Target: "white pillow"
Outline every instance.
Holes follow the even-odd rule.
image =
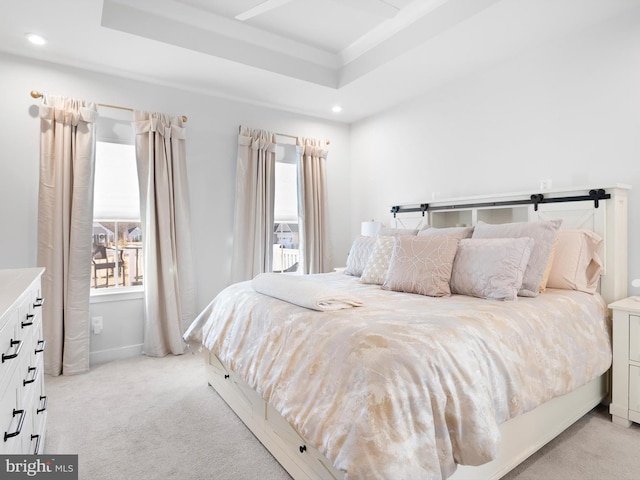
[[[369,256],[371,253],[375,244],[377,237],[365,236],[360,235],[354,240],[348,256],[344,273],[350,275],[360,277],[368,261]]]
[[[378,236],[361,276],[361,282],[371,284],[382,285],[385,281],[394,247],[395,241],[395,237],[391,236]]]
[[[559,230],[556,242],[554,259],[550,270],[547,287],[551,288],[577,290],[593,294],[597,291],[598,282],[602,268],[602,262],[597,252],[599,246],[603,239],[593,232],[586,230]]]
[[[501,224],[489,224],[479,221],[475,227],[472,238],[518,238],[525,237],[532,238],[535,242],[531,252],[528,264],[524,274],[522,286],[518,292],[519,296],[536,297],[539,293],[543,277],[556,236],[562,222],[561,218],[555,220]]]
[[[452,293],[468,295],[487,299],[504,300],[516,300],[523,281],[524,275],[534,242],[531,238],[465,239],[460,240],[454,261],[450,284]]]

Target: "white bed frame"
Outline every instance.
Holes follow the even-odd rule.
[[[429,213],[429,223],[435,226],[459,225],[464,218],[467,224],[474,224],[481,219],[496,223],[563,218],[563,228],[582,228],[594,231],[603,238],[601,253],[604,264],[600,285],[600,294],[609,303],[627,296],[627,185],[617,185],[610,188],[599,186],[594,189],[604,189],[612,198],[600,201],[597,209],[592,201],[539,204],[536,211],[533,205],[509,207],[497,206],[468,207],[469,204],[500,202],[527,199],[535,192],[461,198],[435,202],[429,205],[458,205],[462,208]],[[334,468],[329,460],[314,448],[267,403],[212,353],[204,350],[208,382],[295,480],[345,479],[347,474]],[[499,457],[493,461],[477,467],[459,466],[451,480],[499,479],[608,397],[610,380],[608,372],[571,393],[554,399],[525,414],[503,423],[500,427],[502,439]],[[545,198],[588,195],[593,188],[554,189],[543,193]]]

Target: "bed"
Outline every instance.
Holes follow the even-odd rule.
[[[466,292],[464,268],[452,267],[449,295],[407,293],[413,288],[390,283],[364,283],[365,276],[336,272],[295,279],[359,302],[336,310],[319,311],[261,293],[256,280],[232,285],[219,294],[194,322],[184,337],[191,345],[202,346],[207,367],[207,380],[294,478],[499,478],[607,397],[611,359],[610,320],[606,303],[626,296],[626,187],[605,188],[607,196],[589,201],[556,201],[552,199],[588,197],[594,189],[575,189],[545,193],[548,202],[524,202],[530,195],[516,194],[458,199],[432,205],[426,216],[436,234],[421,239],[380,235],[396,245],[437,245],[439,258],[453,250],[459,261],[470,248],[507,249],[504,239],[490,240],[458,238],[453,249],[449,233],[494,228],[487,220],[497,219],[509,227],[524,218],[533,225],[556,222],[566,233],[580,231],[581,239],[594,233],[599,237],[596,256],[602,260],[596,292],[573,288],[548,288],[538,296],[518,297],[516,301],[499,301]],[[522,287],[524,267],[531,256],[533,241],[509,241],[514,250],[514,272]],[[460,225],[459,218],[467,218],[468,225],[449,228],[442,223]],[[396,271],[394,262],[386,269]]]

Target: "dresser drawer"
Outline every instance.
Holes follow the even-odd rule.
[[[0,453],[9,454],[21,453],[24,449],[22,448],[27,415],[28,412],[21,408],[19,399],[18,382],[18,372],[15,368],[7,383],[0,392],[0,438]]]
[[[0,270],[0,356],[0,424],[0,454],[31,454],[43,451],[46,426],[46,398],[44,394],[44,386],[42,321],[41,276],[44,269],[40,268],[30,269]]]
[[[0,364],[0,384],[5,384],[6,377],[16,370],[20,359],[19,358],[25,345],[23,341],[19,339],[18,333],[19,313],[17,307],[4,315],[4,324],[0,330],[0,353],[1,357]]]

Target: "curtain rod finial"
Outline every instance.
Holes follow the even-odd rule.
[[[30,93],[31,97],[35,99],[37,98],[41,98],[43,95],[42,93],[35,90],[32,90]]]

